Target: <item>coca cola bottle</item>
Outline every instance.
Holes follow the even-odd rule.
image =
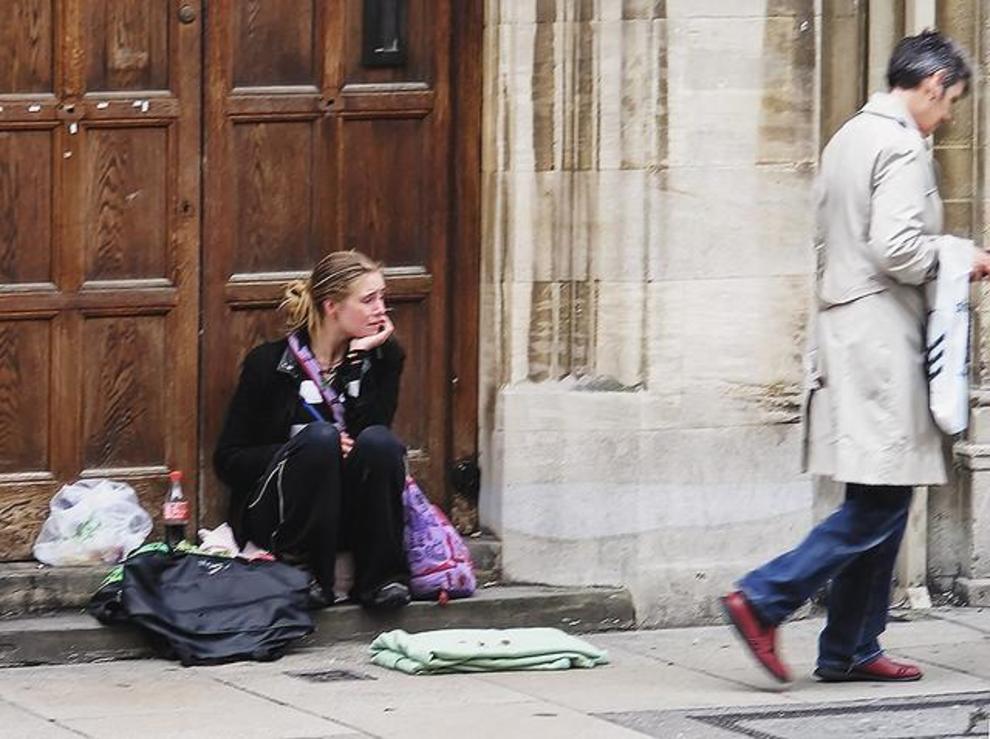
[[[183,494],[181,484],[182,475],[181,471],[176,470],[169,473],[170,487],[163,506],[164,540],[170,547],[174,547],[186,538],[186,529],[189,522],[189,504]]]

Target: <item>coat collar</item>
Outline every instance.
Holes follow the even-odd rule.
[[[861,112],[888,118],[893,120],[903,127],[921,134],[914,119],[903,100],[899,97],[890,93],[878,92],[873,94],[861,110]]]
[[[303,371],[288,345],[288,340],[276,367],[276,371],[287,375],[296,380],[301,380],[304,376]],[[361,362],[360,373],[361,378],[368,371],[371,365],[370,359],[366,355]],[[308,346],[309,344],[309,334],[302,328],[299,332],[301,342]]]
[[[301,370],[290,348],[286,346],[277,365],[277,371],[288,375],[296,379],[302,378]]]
[[[295,379],[301,379],[303,376],[303,372],[291,350],[286,339],[285,342],[286,346],[280,358],[276,368],[277,371],[288,375]],[[310,340],[308,332],[304,327],[297,331],[301,343],[309,347]]]

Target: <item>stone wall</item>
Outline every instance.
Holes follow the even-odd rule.
[[[510,579],[565,584],[626,584],[633,592],[644,624],[694,624],[715,614],[715,597],[748,567],[798,540],[813,517],[812,482],[798,474],[800,357],[810,288],[810,185],[818,149],[818,28],[813,0],[489,0],[486,9],[484,89],[482,340],[482,522],[503,538],[503,570]]]
[[[955,445],[957,463],[953,484],[933,492],[930,505],[928,574],[931,582],[940,589],[953,588],[971,605],[990,606],[990,329],[990,305],[987,282],[973,287],[971,298],[974,314],[972,379],[974,383],[971,423],[966,440]],[[946,228],[956,234],[973,237],[984,248],[990,247],[987,155],[988,141],[987,73],[990,68],[990,9],[986,4],[964,0],[938,0],[937,25],[969,48],[977,71],[971,95],[955,107],[953,124],[943,127],[936,136],[935,152],[942,169],[941,189],[946,202]]]

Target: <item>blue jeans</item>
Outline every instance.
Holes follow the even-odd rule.
[[[894,564],[907,522],[912,488],[904,486],[876,486],[847,483],[845,502],[826,519],[817,525],[797,547],[754,570],[740,580],[739,587],[766,625],[779,625],[830,579],[827,623],[819,638],[818,666],[844,670],[869,661],[882,653],[878,638],[885,629]]]

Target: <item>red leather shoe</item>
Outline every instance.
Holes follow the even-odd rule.
[[[764,669],[780,682],[789,682],[791,678],[788,669],[776,653],[776,627],[763,625],[750,604],[741,591],[734,591],[720,599],[724,612],[750,651]]]
[[[919,680],[923,675],[922,671],[915,665],[892,660],[884,655],[880,655],[869,662],[855,666],[847,670],[823,667],[816,668],[815,675],[825,682],[844,682],[861,681],[884,682],[906,682]]]

